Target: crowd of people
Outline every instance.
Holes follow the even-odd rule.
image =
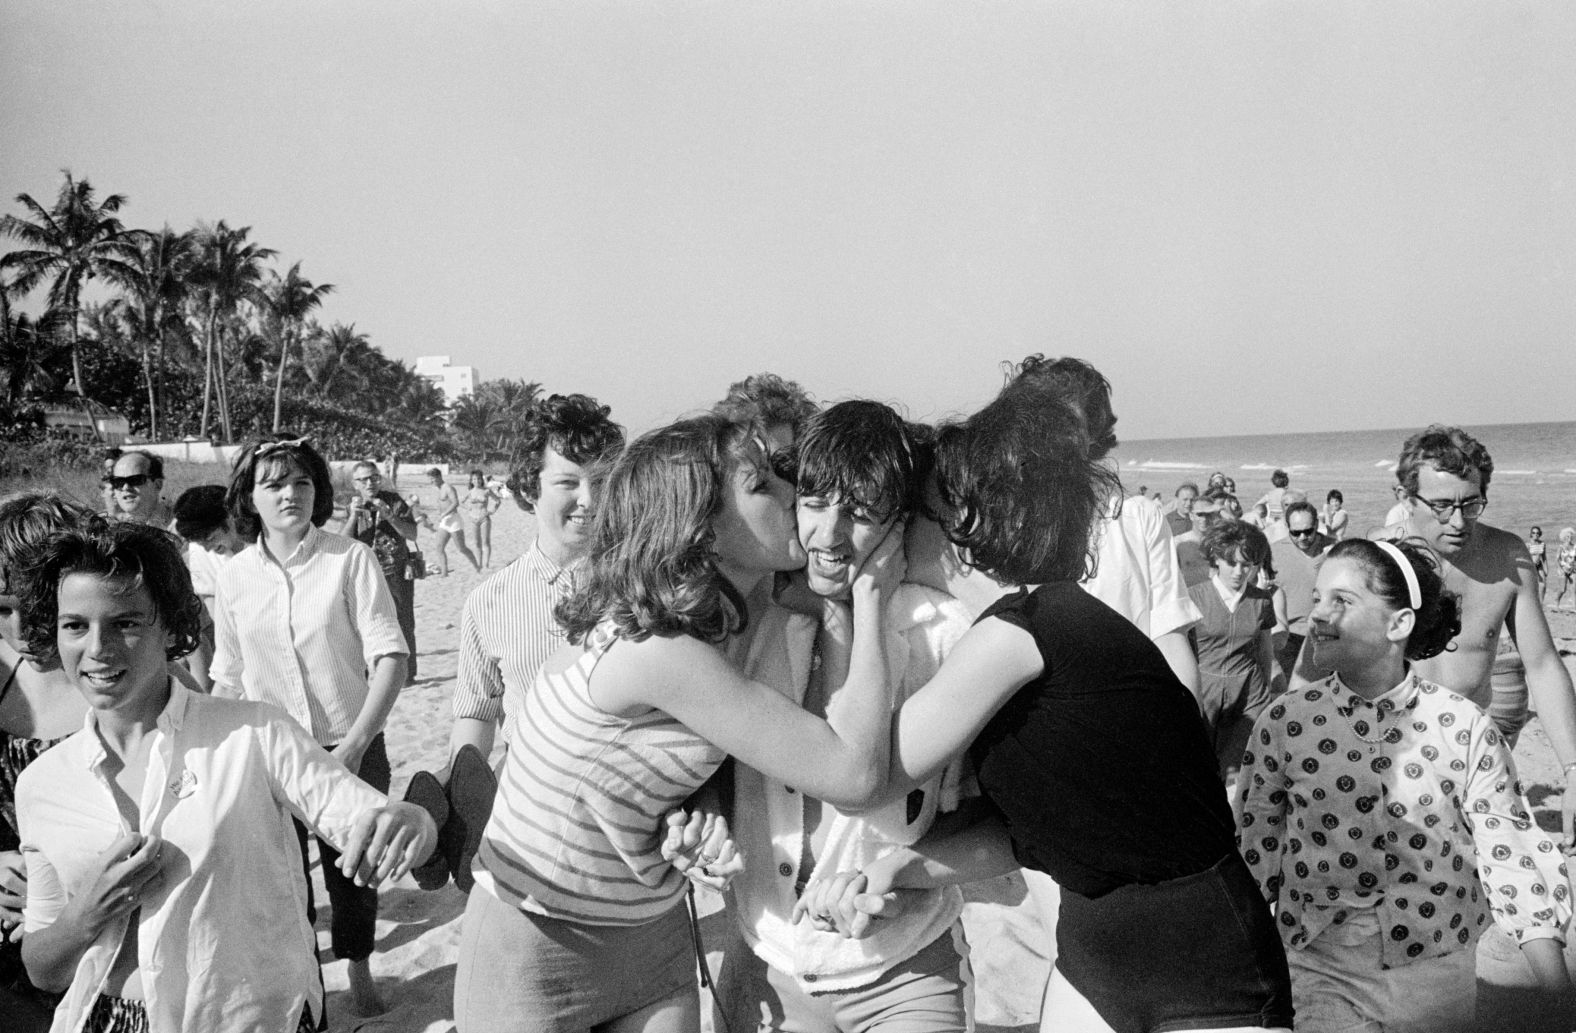
[[[1055,951],[1040,1027],[1056,1031],[1478,1029],[1474,945],[1490,918],[1515,940],[1553,1015],[1576,1016],[1563,951],[1576,794],[1565,794],[1558,844],[1533,822],[1510,752],[1531,701],[1567,774],[1576,766],[1576,696],[1544,619],[1542,570],[1576,568],[1576,531],[1553,559],[1480,520],[1494,467],[1484,446],[1457,427],[1431,426],[1402,445],[1397,510],[1373,539],[1355,536],[1338,490],[1317,507],[1276,470],[1269,493],[1245,509],[1229,476],[1178,486],[1171,504],[1124,492],[1109,456],[1117,443],[1109,383],[1086,361],[1032,356],[1015,365],[999,394],[970,417],[924,427],[874,400],[818,406],[795,383],[767,373],[738,382],[713,409],[627,440],[607,407],[584,395],[552,395],[530,413],[525,457],[502,493],[475,471],[463,493],[435,469],[436,523],[388,488],[376,461],[356,460],[342,519],[328,463],[308,439],[275,436],[247,445],[227,480],[164,502],[159,457],[129,449],[106,466],[103,514],[43,492],[0,500],[0,925],[0,1003],[22,1030],[326,1029],[308,856],[314,839],[357,1012],[385,1009],[372,973],[379,883],[410,873],[424,890],[455,883],[467,896],[453,992],[459,1031],[697,1031],[701,981],[714,986],[719,1030],[970,1030],[973,994],[959,885],[1021,869]],[[534,516],[535,542],[471,593],[461,609],[450,750],[393,799],[383,725],[416,671],[415,582],[427,573],[416,535],[429,526],[443,574],[449,541],[478,570],[491,564],[491,516],[506,496]],[[692,886],[724,890],[737,937],[714,975],[699,951]],[[1503,678],[1502,631],[1509,628],[1524,676]]]

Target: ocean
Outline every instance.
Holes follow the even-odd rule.
[[[1201,486],[1216,469],[1235,479],[1239,499],[1247,509],[1271,488],[1270,477],[1276,467],[1288,471],[1292,488],[1305,491],[1310,501],[1322,509],[1328,489],[1342,491],[1354,533],[1364,533],[1380,523],[1393,502],[1394,468],[1404,440],[1421,428],[1407,429],[1123,441],[1113,455],[1119,464],[1124,487],[1130,495],[1141,485],[1169,500],[1179,483],[1190,479]],[[1495,465],[1482,522],[1525,536],[1533,524],[1543,527],[1545,541],[1554,542],[1561,527],[1576,526],[1576,421],[1465,427],[1488,448]]]

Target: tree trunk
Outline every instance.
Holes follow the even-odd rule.
[[[281,332],[281,349],[277,373],[272,425],[272,432],[276,434],[280,431],[283,382],[288,356],[291,334],[287,327]]]
[[[223,352],[222,336],[216,345],[216,377],[217,399],[224,441],[227,445],[233,443],[233,433],[231,425],[231,415],[229,410],[226,377],[226,370]]]
[[[142,350],[142,363],[149,404],[149,441],[158,441],[157,426],[157,401],[155,393],[152,364],[151,349],[148,343],[144,340]]]
[[[210,403],[214,385],[214,316],[210,313],[205,334],[205,378],[202,414],[197,437],[207,440],[210,415]]]

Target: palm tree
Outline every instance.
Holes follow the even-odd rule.
[[[541,396],[541,383],[522,380],[499,379],[485,382],[477,388],[477,393],[498,407],[500,420],[496,430],[498,448],[507,453],[511,466],[517,461],[526,418]]]
[[[470,452],[479,454],[482,460],[486,460],[495,434],[504,423],[505,416],[496,403],[487,397],[479,394],[461,396],[451,407],[451,425],[460,434]]]
[[[222,334],[244,303],[260,306],[267,303],[262,285],[265,261],[273,257],[275,251],[248,242],[250,227],[234,229],[221,220],[215,225],[199,224],[196,237],[198,258],[191,274],[191,282],[199,294],[205,346],[205,379],[203,409],[199,434],[204,436],[208,430],[210,396],[216,396],[226,443],[233,439],[225,380]]]
[[[51,395],[59,389],[57,379],[50,372],[52,353],[58,350],[59,344],[52,344],[48,317],[41,325],[25,314],[12,314],[10,307],[10,290],[0,281],[0,384],[4,384],[0,400],[12,406],[28,395]]]
[[[83,285],[97,276],[124,288],[134,277],[135,242],[116,216],[127,198],[115,193],[98,203],[89,180],[76,180],[68,170],[64,172],[65,180],[53,206],[47,209],[26,192],[16,198],[32,218],[7,215],[0,219],[0,234],[20,240],[27,247],[0,257],[0,272],[15,270],[10,286],[18,294],[25,294],[48,281],[48,308],[61,313],[70,332],[72,370],[79,394],[86,395],[78,346],[78,320]]]
[[[313,310],[321,306],[323,300],[336,289],[332,284],[315,285],[300,275],[301,262],[296,262],[282,278],[275,273],[266,290],[269,307],[280,325],[279,342],[279,356],[274,403],[272,430],[277,433],[280,427],[284,378],[291,344],[299,338],[307,316]]]
[[[160,400],[163,396],[163,377],[166,345],[171,339],[183,336],[186,328],[180,314],[188,289],[188,278],[197,257],[192,233],[176,233],[166,226],[160,233],[137,232],[136,275],[122,300],[134,342],[139,346],[149,402],[149,435],[154,441],[159,438]]]
[[[374,351],[366,334],[356,330],[355,325],[335,323],[327,332],[322,331],[310,336],[303,350],[303,365],[314,393],[319,397],[327,398],[336,381],[349,381],[353,388],[363,392],[370,386],[368,353]]]

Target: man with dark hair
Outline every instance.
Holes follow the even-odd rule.
[[[108,480],[116,508],[114,519],[123,522],[138,522],[167,529],[173,517],[172,509],[161,497],[164,480],[162,458],[144,450],[126,450],[116,459]]]
[[[1197,484],[1191,481],[1184,481],[1175,490],[1174,501],[1170,505],[1166,513],[1167,523],[1173,537],[1188,533],[1194,529],[1191,517],[1192,509],[1200,493]]]
[[[1318,530],[1317,510],[1303,498],[1289,503],[1284,510],[1286,537],[1271,542],[1271,554],[1277,581],[1285,597],[1288,634],[1277,650],[1277,662],[1283,674],[1290,678],[1307,633],[1309,617],[1313,607],[1313,594],[1320,558],[1334,542]]]
[[[551,395],[528,414],[522,462],[510,475],[509,488],[518,506],[535,516],[536,539],[526,552],[477,586],[467,597],[462,608],[449,767],[442,777],[465,828],[466,842],[457,842],[453,829],[443,829],[439,840],[457,885],[468,892],[471,882],[467,852],[473,852],[487,814],[470,804],[460,805],[476,791],[465,784],[465,771],[483,771],[497,731],[509,712],[517,712],[542,663],[565,640],[553,608],[575,588],[576,571],[589,546],[601,466],[612,459],[625,443],[622,429],[610,419],[610,408],[583,394]],[[441,887],[446,877],[430,865],[417,873],[424,888]]]
[[[956,887],[911,891],[868,939],[850,940],[829,929],[796,926],[792,917],[799,890],[816,874],[856,870],[897,848],[918,841],[939,814],[957,804],[956,772],[936,776],[900,800],[858,815],[846,814],[740,764],[735,773],[732,830],[741,854],[785,862],[747,866],[731,886],[738,926],[750,949],[728,950],[718,996],[733,1029],[752,1028],[772,1016],[781,1028],[866,1029],[859,1019],[879,1006],[883,1021],[913,1029],[964,1029],[966,1024],[966,965],[952,937],[963,903]],[[810,589],[825,600],[846,600],[863,565],[914,511],[926,462],[922,447],[896,411],[876,401],[848,401],[819,412],[804,425],[798,444],[797,523]],[[906,582],[896,590],[885,614],[883,631],[891,670],[893,707],[928,682],[971,622],[964,606],[938,590]],[[801,654],[788,660],[801,679],[789,685],[753,669],[751,673],[819,714],[835,705],[834,663],[816,664],[812,655],[831,656],[845,645],[823,626],[818,650],[814,634],[785,637]]]
[[[394,602],[400,627],[409,648],[407,660],[407,685],[415,681],[418,668],[415,634],[413,556],[409,543],[417,538],[417,524],[408,502],[396,492],[382,489],[383,476],[374,460],[359,461],[352,469],[352,482],[355,494],[350,499],[341,533],[372,547]]]

